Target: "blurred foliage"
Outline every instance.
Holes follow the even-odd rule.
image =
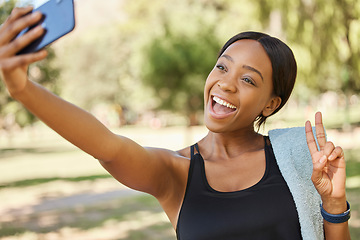
[[[182,31],[172,27],[171,21],[169,20],[170,16],[162,15],[164,32],[153,38],[144,49],[142,78],[145,84],[154,88],[160,101],[159,108],[179,112],[190,117],[190,125],[197,124],[196,113],[203,108],[203,89],[206,78],[215,63],[217,54],[221,46],[217,37],[214,33],[215,25],[215,21],[210,24],[202,19],[192,19],[193,23],[190,25],[183,21],[180,23],[184,24]],[[192,27],[193,31],[185,31],[188,25]]]
[[[12,99],[10,97],[5,90],[5,86],[0,83],[0,129],[3,128],[7,129],[13,125],[14,121],[22,127],[32,123],[37,120],[34,116],[25,109],[18,103]],[[53,49],[48,48],[48,58],[29,67],[29,78],[41,84],[47,88],[54,93],[59,94],[61,88],[56,80],[59,78],[60,72],[59,67],[54,64],[55,57],[55,53]],[[18,5],[18,0],[9,0],[7,1],[0,2],[0,23],[3,23],[7,18],[13,8]],[[6,119],[3,124],[1,124],[1,119]]]
[[[279,15],[283,35],[293,48],[299,62],[299,80],[309,88],[316,92],[324,92],[329,90],[338,91],[340,90],[349,95],[360,92],[360,2],[357,0],[261,0],[257,2],[261,11],[261,21],[264,26],[268,26]]]
[[[126,66],[128,66],[125,60],[129,57],[129,52],[124,45],[120,45],[125,42],[125,37],[121,35],[116,27],[109,26],[105,29],[101,29],[101,34],[96,30],[89,33],[74,40],[71,44],[66,46],[62,51],[65,51],[59,64],[65,69],[63,78],[67,81],[64,86],[71,85],[72,91],[67,93],[69,98],[76,103],[81,105],[87,109],[99,102],[105,102],[109,103],[116,102],[123,93],[119,76],[125,76],[128,70]]]
[[[67,42],[59,41],[56,49],[59,56],[57,62],[63,70],[61,76],[64,90],[62,96],[74,103],[90,111],[97,105],[103,103],[112,105],[115,110],[119,111],[144,112],[149,109],[153,109],[156,104],[152,94],[151,89],[146,89],[139,78],[139,62],[140,57],[138,47],[143,40],[142,35],[144,30],[135,25],[136,19],[123,22],[118,22],[112,19],[108,23],[90,26],[83,22],[79,24],[79,27],[86,25],[78,32],[74,32],[74,37]],[[107,11],[120,11],[119,15],[125,14],[122,10],[116,9],[114,3],[108,2]],[[95,12],[89,15],[93,18],[104,18],[107,13]],[[91,9],[96,9],[99,5],[103,5],[103,2],[95,1],[91,1]],[[90,2],[78,1],[78,9],[82,9],[83,4],[87,4]]]
[[[211,36],[206,29],[202,29],[195,38],[187,36],[178,37],[176,33],[168,32],[165,38],[161,37],[155,38],[144,52],[146,56],[144,59],[143,78],[145,84],[154,88],[158,94],[156,95],[161,99],[159,108],[179,112],[188,116],[194,116],[199,110],[203,108],[203,88],[207,74],[211,71],[211,67],[214,61],[219,46],[215,36]],[[195,124],[197,123],[195,118],[192,123]]]

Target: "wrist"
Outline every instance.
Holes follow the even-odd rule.
[[[16,89],[12,89],[11,93],[9,90],[9,92],[12,98],[20,102],[22,102],[28,98],[31,94],[32,90],[31,90],[33,82],[28,79],[23,84],[23,86]]]
[[[9,84],[7,85],[8,91],[10,95],[13,99],[18,100],[25,94],[29,84],[30,80],[28,78],[25,82],[24,80],[21,84],[14,85],[16,84]]]
[[[346,197],[338,199],[330,198],[322,199],[322,206],[326,212],[330,213],[331,214],[340,214],[346,211],[347,209],[347,204]]]
[[[325,221],[332,224],[334,224],[347,223],[351,216],[350,209],[350,204],[346,201],[347,206],[347,210],[339,214],[333,214],[329,213],[323,208],[322,203],[320,206],[321,210],[321,214],[324,220]]]

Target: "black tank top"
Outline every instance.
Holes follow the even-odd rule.
[[[204,161],[199,152],[197,143],[191,147],[191,156],[190,165],[186,190],[182,206],[179,214],[176,232],[178,240],[238,240],[242,239],[251,240],[277,240],[286,239],[295,240],[302,239],[300,230],[300,226],[294,201],[286,183],[279,170],[270,142],[267,137],[264,137],[265,141],[266,170],[261,180],[253,186],[243,190],[232,192],[220,192],[213,189],[207,181],[205,171]],[[194,155],[194,146],[198,151]]]

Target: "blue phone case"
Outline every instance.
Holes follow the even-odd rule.
[[[50,0],[39,7],[33,11],[38,11],[42,12],[43,16],[42,20],[39,23],[24,30],[16,37],[18,37],[26,33],[26,32],[39,25],[43,25],[45,32],[42,36],[27,46],[17,53],[18,55],[28,53],[39,51],[51,43],[65,35],[73,30],[75,26],[74,8],[74,4],[73,0]]]

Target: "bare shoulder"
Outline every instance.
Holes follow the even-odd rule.
[[[167,186],[172,183],[176,186],[172,186],[172,189],[180,188],[181,190],[186,184],[188,171],[190,164],[190,152],[186,150],[191,149],[188,147],[181,150],[177,151],[159,148],[146,148],[146,149],[154,159],[152,161],[157,163],[157,171],[154,171],[158,174],[161,174],[163,177],[167,176],[167,179],[163,179]]]
[[[186,158],[190,160],[191,155],[190,151],[190,147],[185,147],[187,148],[184,148],[180,150],[176,151],[177,154],[182,157]]]
[[[166,149],[152,148],[148,148],[148,151],[152,152],[152,153],[160,159],[156,159],[164,166],[164,170],[163,171],[170,173],[170,175],[172,179],[169,181],[174,181],[179,183],[181,182],[180,186],[185,184],[190,163],[190,153],[188,153],[190,148],[188,147],[178,151],[174,151]]]
[[[179,170],[181,171],[183,167],[186,167],[189,163],[190,157],[190,153],[187,153],[187,149],[191,149],[188,147],[181,150],[175,151],[167,149],[159,148],[146,147],[145,149],[154,157],[162,164],[168,165],[167,166],[167,170],[173,169],[174,170]]]

